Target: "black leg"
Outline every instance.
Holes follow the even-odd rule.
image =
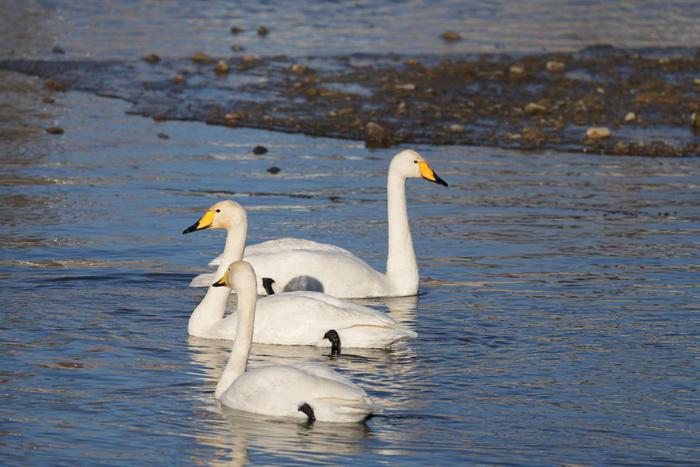
[[[308,422],[311,423],[315,422],[316,419],[314,411],[312,407],[307,403],[304,403],[298,407],[298,410],[304,413],[308,418]]]
[[[274,295],[275,293],[271,285],[275,282],[274,279],[268,278],[262,278],[262,284],[265,290],[268,295]]]
[[[324,338],[329,340],[332,344],[331,355],[341,355],[341,341],[338,333],[334,330],[330,330],[325,333]]]

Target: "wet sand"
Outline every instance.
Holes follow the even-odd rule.
[[[688,156],[700,154],[700,138],[697,134],[700,116],[700,54],[697,49],[680,48],[625,50],[595,45],[574,53],[550,53],[523,55],[494,54],[444,57],[434,56],[360,55],[303,58],[242,56],[221,58],[200,54],[181,59],[162,59],[152,56],[131,61],[1,60],[0,68],[42,77],[48,89],[57,92],[73,89],[126,100],[132,104],[130,112],[155,119],[203,121],[217,125],[255,128],[366,141],[369,147],[385,147],[402,144],[473,145],[532,150],[548,149],[571,152],[656,156]]]

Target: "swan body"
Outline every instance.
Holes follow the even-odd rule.
[[[327,253],[330,255],[345,255],[358,259],[350,251],[334,245],[303,239],[286,237],[262,242],[254,245],[246,246],[245,251],[246,260],[253,259],[254,263],[258,257],[266,258],[274,260],[280,259],[281,252],[297,252],[302,251]],[[217,279],[215,272],[199,274],[191,280],[190,287],[207,287]],[[223,253],[210,261],[209,266],[215,267],[221,265],[222,261]],[[287,264],[289,261],[284,261],[280,264]],[[306,289],[315,290],[310,287]],[[363,262],[367,268],[367,264]]]
[[[256,323],[253,336],[253,343],[284,345],[303,345],[327,347],[332,345],[324,336],[327,331],[334,330],[339,334],[343,347],[364,348],[384,348],[401,339],[417,336],[415,332],[402,328],[389,316],[373,309],[343,301],[334,304],[326,300],[329,296],[321,293],[304,291],[297,291],[264,297],[257,301],[256,312]],[[237,331],[238,309],[221,320],[205,327],[190,326],[190,334],[198,337],[234,340]]]
[[[256,277],[251,265],[243,261],[238,261],[230,265],[225,275],[214,285],[233,287],[238,294],[239,302],[238,322],[235,341],[229,360],[217,385],[215,396],[225,406],[239,410],[271,416],[285,417],[332,422],[361,422],[371,415],[375,407],[366,392],[326,366],[316,363],[304,363],[292,365],[272,365],[246,371],[247,363],[253,338],[257,296]]]
[[[446,186],[446,182],[438,176],[420,154],[412,150],[404,150],[394,156],[390,164],[387,181],[387,196],[389,232],[386,274],[377,271],[347,250],[328,244],[301,239],[286,238],[269,241],[248,247],[243,258],[251,264],[260,276],[274,279],[276,291],[312,290],[343,298],[387,297],[417,295],[419,286],[419,275],[411,236],[406,207],[405,182],[407,178],[422,178]],[[204,274],[193,279],[191,286],[200,286],[210,282],[214,275]],[[259,292],[264,295],[264,289],[260,283]],[[211,263],[221,263],[221,259],[217,258]]]
[[[253,342],[262,344],[332,346],[331,342],[324,337],[326,332],[333,330],[337,332],[343,347],[366,348],[385,348],[402,338],[415,337],[416,333],[402,327],[386,314],[373,309],[317,292],[309,291],[297,291],[264,297],[257,301],[256,324],[253,335]],[[238,310],[224,317],[230,290],[225,288],[210,287],[205,296],[189,318],[188,331],[190,335],[207,338],[234,339],[238,330]],[[210,228],[221,228],[227,230],[226,244],[223,255],[225,262],[233,262],[241,259],[247,233],[247,215],[242,206],[232,201],[222,201],[214,205],[194,224],[184,231],[189,232]],[[221,265],[217,274],[221,275],[227,270]]]

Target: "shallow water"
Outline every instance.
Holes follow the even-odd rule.
[[[125,113],[126,103],[70,92],[43,110],[11,97],[15,118],[2,121],[2,234],[0,347],[2,352],[0,462],[5,463],[170,463],[174,462],[337,463],[556,463],[663,464],[698,461],[698,319],[700,255],[700,159],[614,158],[550,153],[536,154],[469,147],[417,147],[450,185],[449,189],[415,179],[408,182],[409,211],[422,280],[420,298],[369,301],[418,332],[419,336],[388,351],[352,351],[331,361],[321,349],[254,346],[253,365],[273,360],[322,360],[354,379],[386,408],[364,426],[303,425],[230,412],[214,402],[213,388],[227,356],[228,344],[186,337],[187,317],[204,292],[186,285],[222,247],[223,234],[215,231],[182,236],[181,231],[218,199],[233,198],[249,209],[251,242],[287,235],[338,243],[382,269],[385,255],[385,174],[393,150],[368,151],[360,143],[179,122],[160,123]],[[58,118],[67,132],[58,138],[31,129]],[[10,90],[39,88],[36,80],[9,74]],[[250,154],[257,143],[271,149],[264,157]],[[265,171],[274,164],[283,170],[275,176]]]
[[[185,57],[199,50],[217,56],[231,55],[231,45],[242,47],[245,54],[270,55],[283,54],[291,56],[360,53],[438,54],[484,52],[534,52],[544,50],[577,50],[588,45],[605,43],[621,47],[697,46],[700,42],[700,3],[694,0],[668,0],[591,2],[587,0],[530,0],[526,2],[503,0],[484,2],[469,0],[414,0],[407,2],[388,0],[363,0],[348,2],[317,2],[313,1],[277,2],[264,1],[234,2],[211,0],[205,2],[121,0],[107,3],[93,0],[72,1],[68,0],[26,0],[5,6],[0,17],[0,29],[5,37],[0,46],[0,56],[62,58],[50,52],[56,43],[66,50],[65,58],[130,59],[153,53],[166,57]],[[450,43],[444,41],[438,36],[448,29],[458,32],[464,40]],[[258,37],[255,29],[264,25],[270,30],[268,36]],[[245,31],[234,35],[229,31],[233,25]]]
[[[45,92],[38,79],[0,72],[0,362],[0,464],[16,464],[328,463],[405,464],[669,464],[698,463],[700,442],[698,388],[700,285],[700,159],[621,158],[553,153],[523,153],[475,147],[416,147],[450,185],[448,189],[419,180],[408,181],[409,213],[422,280],[420,297],[361,301],[386,311],[420,335],[387,351],[350,350],[335,360],[317,348],[253,346],[252,366],[272,361],[322,360],[364,387],[385,409],[363,426],[305,425],[228,411],[214,401],[213,390],[228,353],[228,343],[187,337],[187,319],[204,292],[186,285],[222,247],[222,232],[180,233],[216,201],[231,197],[248,208],[251,243],[288,235],[341,244],[381,270],[386,252],[385,175],[393,150],[366,150],[361,143],[180,122],[159,123],[125,113],[129,104],[75,92],[55,95],[56,104],[41,104]],[[568,8],[553,8],[549,2],[497,2],[492,9],[475,9],[470,2],[443,2],[427,13],[420,1],[410,8],[387,2],[324,3],[323,9],[299,8],[253,4],[234,11],[228,3],[72,2],[18,2],[0,15],[0,56],[59,58],[49,50],[57,43],[66,49],[65,57],[130,58],[152,52],[180,59],[197,50],[225,56],[233,43],[246,46],[246,53],[324,54],[356,52],[448,53],[501,50],[573,49],[601,41],[625,47],[698,44],[697,2],[608,3],[605,9],[590,8],[589,2],[567,1]],[[245,28],[267,23],[272,32],[265,40],[250,32],[232,37],[227,29],[241,19]],[[468,40],[446,45],[436,35],[447,29],[459,30]],[[55,124],[66,129],[64,136],[46,135],[42,129]],[[252,156],[251,149],[261,143],[271,150],[264,156]],[[274,164],[283,170],[275,176],[265,171]]]

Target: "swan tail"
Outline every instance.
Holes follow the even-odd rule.
[[[204,273],[196,276],[190,281],[189,287],[209,287],[218,279],[215,277],[215,273]]]
[[[349,348],[376,348],[380,349],[389,347],[396,342],[405,339],[418,337],[416,332],[400,327],[357,326],[355,326],[338,331],[344,347]]]
[[[315,407],[315,415],[318,420],[325,421],[354,423],[363,421],[370,417],[373,413],[381,412],[382,408],[376,404],[372,403],[371,399],[366,397],[356,400],[351,400],[332,398],[328,398],[318,399],[313,402]]]

